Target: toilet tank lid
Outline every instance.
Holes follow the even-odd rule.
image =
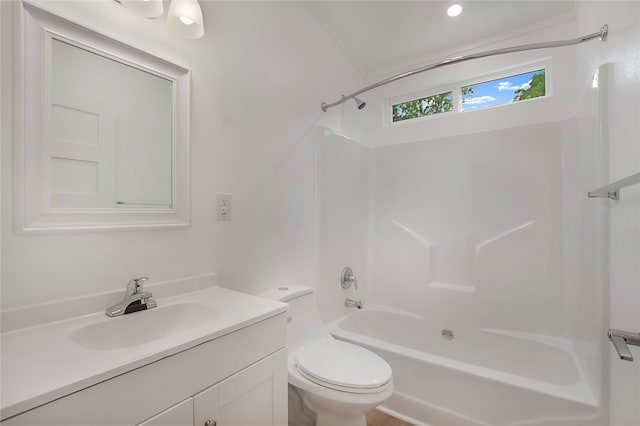
[[[313,293],[314,291],[312,287],[296,284],[288,284],[275,288],[271,289],[263,293],[259,294],[259,296],[270,299],[277,300],[283,302],[287,302],[299,297],[309,294]]]

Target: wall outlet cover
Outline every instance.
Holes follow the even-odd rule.
[[[232,194],[226,193],[216,193],[216,221],[230,221],[232,213]]]

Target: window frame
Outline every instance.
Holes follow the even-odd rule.
[[[384,116],[383,127],[401,126],[410,123],[420,123],[424,121],[444,116],[448,117],[462,113],[466,114],[476,111],[489,110],[514,104],[549,98],[553,95],[552,86],[552,63],[551,56],[522,63],[512,66],[498,69],[472,78],[433,87],[397,96],[386,98],[384,102]],[[461,89],[464,87],[515,76],[538,70],[545,70],[545,95],[530,99],[480,108],[476,108],[462,111]],[[453,109],[450,111],[397,121],[393,122],[393,106],[402,103],[438,95],[452,91],[452,99]]]
[[[486,110],[509,105],[516,103],[520,103],[528,101],[533,101],[546,98],[552,96],[552,79],[551,58],[545,58],[543,59],[529,62],[500,70],[477,77],[459,82],[457,87],[458,103],[454,107],[458,113],[467,113],[480,110]],[[540,70],[544,70],[545,74],[545,95],[538,97],[515,102],[507,103],[480,108],[476,108],[463,111],[462,106],[461,93],[462,87],[465,87],[503,79]]]

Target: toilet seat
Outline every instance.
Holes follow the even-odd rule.
[[[392,371],[389,365],[380,357],[367,349],[345,342],[334,340],[324,340],[306,345],[297,350],[295,354],[295,365],[298,372],[304,377],[314,383],[331,389],[353,393],[374,393],[379,392],[391,381]]]

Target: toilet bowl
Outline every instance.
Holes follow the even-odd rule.
[[[299,285],[288,285],[264,292],[262,296],[289,303],[288,316],[288,381],[300,395],[302,399],[316,414],[315,425],[320,426],[366,426],[365,413],[379,405],[393,393],[392,372],[390,366],[381,358],[369,350],[350,343],[336,340],[329,334],[321,320],[317,308],[315,296],[312,288]]]

